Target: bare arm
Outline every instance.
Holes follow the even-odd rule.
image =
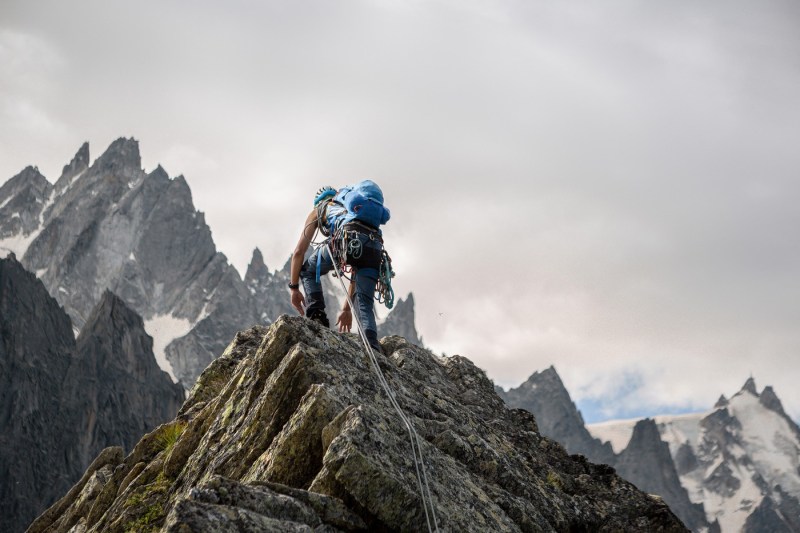
[[[337,320],[337,324],[339,327],[339,331],[350,331],[352,326],[352,313],[349,302],[353,300],[356,285],[355,280],[355,274],[353,274],[353,279],[351,279],[348,290],[349,299],[344,302],[342,310],[339,315]]]
[[[293,286],[299,284],[300,273],[305,255],[316,231],[318,226],[316,210],[312,210],[307,217],[300,237],[291,258],[290,275],[290,282]],[[304,296],[298,289],[291,289],[291,302],[294,307],[301,315],[303,314]]]

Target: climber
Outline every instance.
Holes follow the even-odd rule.
[[[384,253],[382,233],[378,227],[389,220],[389,210],[383,206],[383,194],[378,185],[368,179],[353,186],[346,187],[338,191],[328,186],[320,188],[314,199],[314,207],[307,217],[302,233],[291,258],[290,280],[291,302],[296,310],[307,317],[329,328],[320,278],[331,270],[334,266],[327,246],[319,246],[304,262],[304,257],[318,229],[326,238],[325,244],[329,244],[341,270],[351,272],[349,295],[355,306],[366,337],[370,345],[380,353],[374,309],[374,296],[382,263],[388,256]],[[349,302],[345,301],[337,320],[338,330],[347,332],[351,330],[353,317]],[[301,279],[305,296],[299,290]]]

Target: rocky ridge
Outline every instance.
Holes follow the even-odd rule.
[[[143,330],[141,318],[110,292],[105,293],[101,301],[90,314],[83,332],[76,342],[68,316],[34,275],[26,271],[13,255],[0,260],[0,531],[19,532],[38,514],[71,486],[98,452],[109,445],[120,445],[129,450],[145,432],[174,416],[184,398],[183,392],[157,365],[151,350],[152,342]]]
[[[380,389],[355,334],[337,334],[303,318],[282,317],[268,328],[256,327],[239,333],[225,352],[202,373],[175,420],[146,435],[125,458],[119,449],[105,449],[73,489],[31,525],[29,531],[270,531],[418,531],[427,529],[405,429]],[[484,373],[462,356],[441,358],[396,336],[382,339],[381,369],[420,435],[440,531],[686,531],[662,500],[642,493],[607,466],[591,464],[579,456],[569,456],[560,445],[539,434],[535,419],[524,410],[506,408]]]

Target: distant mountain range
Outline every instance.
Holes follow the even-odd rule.
[[[533,413],[543,434],[561,442],[570,453],[580,453],[593,461],[613,465],[620,475],[644,491],[661,496],[692,531],[710,531],[755,533],[800,532],[800,428],[785,413],[779,399],[771,387],[766,387],[759,395],[752,377],[729,401],[723,395],[711,411],[689,415],[659,416],[652,419],[614,421],[586,426],[555,369],[534,373],[525,383],[508,391],[498,390],[509,406],[523,408]]]
[[[91,163],[88,143],[84,143],[53,185],[34,167],[27,167],[0,187],[0,257],[13,251],[27,270],[35,273],[68,314],[77,333],[104,292],[109,289],[144,318],[146,331],[154,338],[155,354],[161,367],[188,389],[211,360],[217,357],[237,331],[252,324],[269,324],[283,313],[296,314],[290,305],[287,284],[289,280],[288,261],[281,271],[270,272],[256,248],[244,279],[217,248],[203,214],[194,208],[190,188],[182,175],[172,179],[161,166],[148,173],[142,169],[138,140],[119,138],[98,158]],[[398,301],[399,314],[390,313],[381,328],[383,335],[398,332],[413,334],[412,342],[419,342],[414,324],[413,297],[409,296],[407,305]],[[326,277],[323,282],[328,302],[339,302],[341,290]],[[336,305],[328,305],[329,318],[335,324]]]

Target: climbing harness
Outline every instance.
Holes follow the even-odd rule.
[[[379,383],[388,397],[390,402],[400,417],[408,432],[412,450],[417,479],[429,533],[439,530],[430,490],[420,439],[411,421],[406,415],[395,399],[395,395],[383,374],[373,350],[367,339],[358,313],[353,312],[361,339],[377,376]],[[340,282],[343,291],[351,309],[356,309],[343,280],[343,272],[340,272],[331,244],[332,239],[324,243],[332,260],[336,275]],[[391,272],[391,259],[388,260],[388,271]],[[388,259],[388,254],[384,256]]]

